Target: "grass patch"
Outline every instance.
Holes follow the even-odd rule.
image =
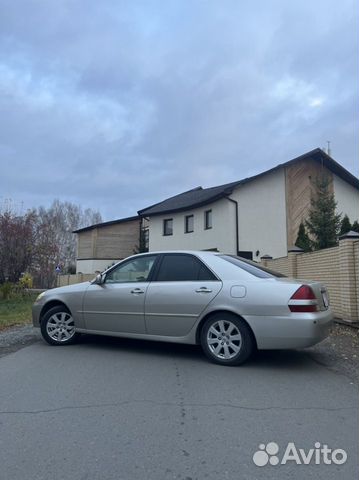
[[[32,319],[31,312],[32,306],[38,294],[26,294],[24,295],[18,295],[14,297],[7,299],[0,299],[0,330],[11,326],[18,325],[22,325],[31,323]]]

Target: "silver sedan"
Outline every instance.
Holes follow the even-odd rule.
[[[257,264],[239,257],[219,253],[190,251],[167,251],[135,255],[120,262],[96,277],[93,281],[52,289],[40,294],[33,305],[33,325],[40,328],[44,339],[51,345],[62,345],[74,343],[80,333],[86,333],[190,344],[201,344],[204,352],[210,360],[223,365],[236,365],[245,362],[256,349],[283,349],[308,347],[326,338],[333,317],[329,304],[326,288],[319,282],[285,278],[281,275],[263,268]]]

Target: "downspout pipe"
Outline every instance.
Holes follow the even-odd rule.
[[[235,200],[229,197],[226,198],[231,202],[234,203],[235,207],[235,216],[236,234],[236,255],[238,255],[239,251],[239,244],[238,221],[238,202]]]

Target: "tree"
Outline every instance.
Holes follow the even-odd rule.
[[[0,208],[0,283],[4,283],[7,279],[11,282],[17,282],[23,272],[28,271],[33,275],[35,286],[48,288],[55,286],[56,276],[55,267],[60,264],[64,273],[73,273],[76,267],[76,235],[72,233],[74,230],[97,223],[102,221],[100,213],[89,209],[83,210],[80,206],[67,202],[62,202],[55,200],[49,208],[41,207],[31,210],[24,214],[14,209],[12,201],[8,200]]]
[[[46,214],[49,223],[51,224],[55,242],[58,248],[58,254],[57,263],[60,264],[64,273],[68,273],[74,269],[76,262],[76,235],[71,232],[83,227],[102,222],[100,213],[88,208],[84,212],[80,206],[69,202],[60,202],[57,198],[48,209],[39,208],[39,214]]]
[[[76,270],[76,235],[71,232],[83,227],[102,222],[100,213],[88,208],[84,210],[78,205],[68,202],[62,202],[56,198],[49,208],[39,207],[37,211],[36,252],[33,275],[36,280],[36,284],[46,287],[54,286],[56,281],[56,276],[55,267],[60,264],[62,273],[74,273]]]
[[[27,271],[33,275],[35,286],[47,288],[55,286],[56,281],[55,267],[60,264],[64,273],[73,273],[76,268],[76,236],[72,231],[102,221],[100,213],[89,209],[83,210],[79,205],[75,205],[69,202],[61,202],[56,199],[48,209],[43,207],[31,210],[24,214],[20,209],[14,209],[12,201],[8,200],[0,207],[0,284],[6,281],[18,282],[22,274]]]
[[[36,220],[36,215],[34,211],[29,211],[23,215],[17,215],[10,211],[6,211],[0,214],[0,284],[6,281],[17,282],[22,274],[30,267],[33,258],[34,250],[34,231]]]
[[[323,174],[321,176],[317,177],[313,185],[314,189],[311,200],[311,205],[308,219],[305,223],[306,226],[313,239],[312,241],[312,245],[315,250],[331,247],[337,245],[341,219],[341,215],[336,213],[336,208],[337,204],[334,195],[330,189],[330,181],[327,175]]]
[[[359,224],[357,219],[355,222],[354,220],[352,227],[351,226],[352,231],[354,231],[358,233],[359,233]]]
[[[37,212],[35,235],[35,245],[32,265],[31,266],[31,272],[33,276],[35,285],[42,288],[50,288],[55,286],[56,280],[56,274],[55,270],[56,266],[59,262],[60,256],[60,248],[57,241],[56,231],[53,225],[53,219],[49,211],[42,207],[40,207]]]
[[[134,250],[133,248],[133,253],[136,254],[147,252],[148,252],[149,246],[149,231],[148,222],[145,218],[141,218],[139,222],[139,243],[135,245]]]
[[[295,244],[298,247],[302,249],[306,252],[308,252],[312,250],[311,245],[311,241],[305,229],[305,225],[302,221],[299,226],[297,238]]]
[[[347,214],[345,214],[341,222],[339,235],[342,235],[352,230],[352,226],[350,222],[349,218]]]

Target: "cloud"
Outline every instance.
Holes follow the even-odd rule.
[[[358,100],[356,62],[357,54],[355,4],[348,0],[340,2],[319,0],[314,3],[275,1],[271,2],[203,1],[86,2],[79,0],[54,3],[33,1],[4,3],[0,18],[0,154],[2,170],[0,189],[3,196],[34,206],[49,203],[56,197],[99,209],[107,220],[129,215],[168,196],[198,185],[208,186],[235,180],[274,166],[318,146],[324,146],[330,139],[334,157],[348,169],[355,172],[357,117],[355,106]]]

